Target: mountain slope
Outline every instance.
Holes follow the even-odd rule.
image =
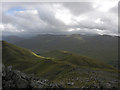
[[[19,69],[24,69],[29,67],[30,66],[31,66],[44,58],[45,57],[39,57],[41,56],[38,57],[31,51],[24,48],[19,47],[8,43],[4,41],[2,41],[2,55],[3,63],[5,63],[7,65],[12,65],[16,67],[19,67]]]
[[[74,77],[77,78],[75,77],[86,79],[84,78],[90,77],[91,74],[93,78],[94,77],[97,75],[97,77],[102,79],[106,78],[107,83],[109,81],[111,82],[112,80],[110,79],[115,79],[116,81],[117,75],[117,70],[111,66],[90,58],[65,51],[54,51],[54,54],[56,53],[57,55],[56,56],[55,54],[56,58],[52,57],[45,57],[36,55],[36,54],[29,50],[13,45],[8,43],[4,41],[2,42],[3,48],[3,62],[6,66],[11,65],[12,65],[14,69],[17,69],[27,73],[33,73],[37,76],[43,77],[53,81],[53,82],[62,83],[64,80],[64,83],[68,83],[70,78]],[[82,83],[81,85],[80,82],[80,81],[73,80],[76,85],[72,86],[73,87],[82,87]],[[67,87],[71,87],[71,86],[64,84]],[[59,58],[63,56],[66,58]],[[94,80],[89,81],[92,83],[93,81]],[[83,80],[83,82],[87,82],[84,80]],[[67,53],[68,53],[68,55],[64,54]],[[87,85],[85,83],[83,85]],[[96,83],[98,82],[96,81],[95,81]],[[59,53],[58,55],[57,53]],[[94,71],[94,75],[93,73]],[[111,73],[112,71],[112,75]]]
[[[68,63],[74,64],[78,66],[85,66],[89,67],[102,68],[107,68],[112,69],[114,68],[110,65],[104,63],[99,60],[97,60],[90,58],[86,56],[82,56],[78,54],[66,51],[60,50],[56,50],[52,51],[40,54],[45,57],[47,57],[54,58],[60,61],[62,60],[63,61],[70,62]]]
[[[77,65],[84,66],[97,67],[95,68],[99,67],[98,68],[102,67],[104,68],[103,66],[107,66],[105,68],[114,68],[109,65],[103,63],[99,61],[89,58],[85,56],[81,56],[77,54],[71,53],[66,51],[62,51],[61,49],[61,51],[57,50],[56,51],[48,52],[48,56],[49,54],[50,56],[49,60],[45,55],[41,56],[37,55],[31,51],[24,48],[19,47],[8,43],[4,41],[2,42],[3,48],[3,62],[8,63],[12,64],[11,63],[21,62],[25,62],[36,63],[41,61],[41,62],[45,61],[46,58],[48,61],[52,60],[50,61],[54,61],[58,63],[60,62],[64,62],[62,63],[66,62]],[[60,59],[59,61],[56,59]],[[52,58],[51,56],[52,54]],[[44,56],[46,57],[43,57]]]
[[[73,35],[51,35],[47,34],[49,35],[40,35],[30,38],[15,42],[14,43],[14,44],[30,49],[36,53],[42,53],[48,51],[57,50],[61,50],[70,51],[82,55],[90,57],[103,61],[116,67],[117,67],[118,59],[118,37],[116,36],[100,35],[91,36],[75,34]],[[32,46],[31,44],[32,42]]]

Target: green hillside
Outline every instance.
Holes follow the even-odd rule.
[[[86,56],[81,56],[81,55],[66,51],[60,50],[54,50],[54,51],[43,53],[40,54],[45,57],[55,58],[55,59],[63,62],[66,61],[64,62],[68,61],[66,62],[73,64],[77,66],[84,66],[88,67],[103,68],[107,68],[112,69],[114,68],[110,65],[104,63],[99,60],[97,60],[90,58]]]
[[[49,51],[58,50],[63,50],[72,52],[77,53],[81,55],[82,55],[94,58],[100,60],[104,62],[112,65],[116,67],[117,67],[118,63],[118,38],[117,36],[101,35],[96,35],[92,36],[84,35],[75,34],[71,35],[51,35],[47,34],[49,35],[40,35],[26,39],[21,40],[17,39],[19,40],[13,43],[20,46],[27,48],[35,52],[36,53],[41,53]],[[7,41],[11,41],[9,39],[9,37]]]
[[[21,70],[24,69],[25,69],[32,66],[43,59],[45,57],[36,56],[36,54],[35,54],[31,51],[24,48],[19,47],[8,43],[4,41],[2,41],[2,57],[3,63],[5,63],[7,65],[13,65],[13,67],[14,67]]]
[[[117,70],[110,65],[108,65],[104,63],[87,57],[78,55],[70,52],[58,50],[54,51],[50,51],[51,55],[46,57],[37,55],[31,51],[24,48],[19,47],[8,43],[4,41],[2,42],[3,48],[3,53],[2,55],[3,59],[3,63],[8,66],[8,65],[12,65],[14,69],[17,69],[27,73],[33,73],[37,76],[38,76],[49,79],[50,80],[54,82],[61,83],[66,87],[82,87],[84,85],[88,85],[92,84],[93,81],[97,84],[97,80],[91,80],[88,84],[85,84],[86,81],[85,81],[88,77],[90,78],[91,76],[100,79],[100,80],[105,78],[106,82],[110,81],[114,79],[116,80],[117,78]],[[71,77],[72,78],[76,78],[83,79],[83,83],[81,85],[80,81],[76,81],[76,79],[72,80],[75,84],[76,85],[70,86],[67,83],[71,81]],[[94,71],[94,75],[93,73]],[[63,82],[65,83],[62,83]]]

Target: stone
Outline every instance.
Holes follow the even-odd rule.
[[[39,85],[38,88],[43,88],[43,85]]]
[[[6,74],[5,79],[6,80],[10,80],[12,78],[13,74],[13,73],[14,72],[10,71]]]
[[[30,85],[30,87],[34,88],[38,88],[39,84],[39,83],[34,80],[31,80]]]
[[[29,83],[27,83],[29,82],[24,79],[18,79],[18,81],[16,83],[16,87],[19,88],[27,88]]]
[[[61,88],[62,86],[56,83],[52,83],[47,80],[48,79],[43,79],[38,77],[34,77],[36,76],[32,74],[30,75],[26,75],[28,74],[23,73],[20,71],[16,70],[12,70],[12,66],[9,66],[7,69],[4,65],[3,67],[3,69],[2,74],[3,72],[2,79],[2,84],[3,90],[6,90],[8,88],[46,88],[50,87],[55,88]]]
[[[68,82],[67,84],[71,86],[75,85],[74,84],[74,82]]]
[[[12,70],[12,66],[8,66],[8,70],[11,71]]]

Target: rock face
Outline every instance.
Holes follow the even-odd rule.
[[[7,69],[3,64],[2,71],[2,84],[3,90],[9,88],[62,88],[62,86],[61,85],[52,83],[47,80],[41,79],[37,77],[33,76],[35,75],[33,74],[28,75],[20,71],[16,70],[12,70],[12,66],[8,66]]]

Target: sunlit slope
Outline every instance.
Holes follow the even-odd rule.
[[[13,65],[13,67],[15,67],[19,69],[24,69],[28,68],[32,66],[36,63],[43,59],[45,57],[42,57],[37,55],[31,51],[24,48],[19,47],[11,44],[4,41],[2,43],[2,55],[3,63],[5,63],[7,65]]]

